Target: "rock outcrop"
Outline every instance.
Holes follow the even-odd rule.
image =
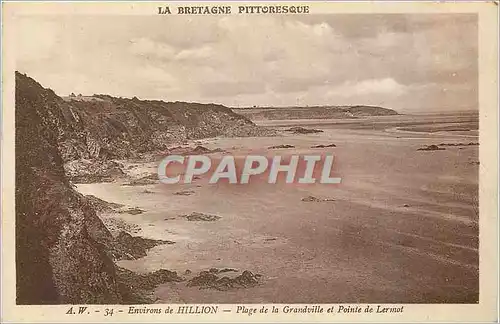
[[[198,212],[192,212],[191,214],[187,215],[181,215],[181,217],[183,217],[187,219],[189,221],[206,221],[210,222],[219,220],[221,217],[217,215],[206,214]]]
[[[181,143],[191,139],[199,139],[218,136],[242,137],[253,136],[268,136],[278,134],[275,130],[257,126],[247,118],[235,113],[230,109],[222,105],[179,102],[167,102],[155,100],[140,100],[135,97],[131,99],[114,97],[107,95],[79,96],[70,96],[64,99],[56,95],[52,90],[44,89],[37,83],[26,76],[16,72],[16,77],[31,81],[47,94],[39,104],[46,108],[45,99],[50,100],[50,109],[46,109],[46,117],[50,119],[51,133],[63,162],[65,171],[70,181],[75,183],[108,182],[124,175],[122,168],[115,160],[124,159],[155,160],[157,156],[163,156],[172,144]],[[193,151],[193,154],[203,154],[221,151],[219,150],[210,150],[198,145]]]
[[[110,245],[109,250],[115,260],[133,260],[138,259],[147,255],[146,252],[154,247],[159,245],[170,244],[174,244],[175,242],[163,240],[157,240],[149,239],[141,237],[135,237],[126,232],[122,231],[114,238],[114,241]]]
[[[329,148],[336,147],[336,144],[335,144],[331,143],[333,144],[328,144],[326,145],[322,144],[311,146],[311,148]]]
[[[291,132],[295,134],[310,134],[319,133],[323,133],[323,130],[313,129],[309,129],[302,127],[298,126],[296,127],[292,127],[285,130],[286,131]]]
[[[134,237],[122,231],[115,238],[95,213],[115,211],[135,214],[143,210],[136,209],[123,210],[119,204],[108,203],[93,196],[84,196],[76,191],[70,181],[81,182],[111,181],[124,175],[122,165],[112,159],[141,158],[148,154],[165,151],[171,143],[214,136],[250,136],[273,135],[274,131],[258,127],[249,120],[220,105],[154,101],[117,98],[101,95],[63,99],[24,74],[16,72],[16,137],[15,141],[16,157],[16,270],[17,304],[98,304],[142,301],[142,297],[130,290],[130,285],[124,283],[129,276],[115,266],[113,259],[139,258],[156,245],[174,243]],[[164,272],[151,274],[155,284],[165,281],[179,280],[174,273]],[[149,176],[136,180],[141,183],[158,180]],[[199,146],[194,150],[207,153],[208,149]]]
[[[198,139],[219,136],[258,136],[275,134],[272,130],[259,127],[245,117],[235,113],[230,109],[222,105],[179,102],[167,102],[155,100],[146,100],[118,98],[107,95],[96,95],[88,97],[96,100],[77,100],[73,98],[66,99],[56,96],[52,91],[52,110],[57,139],[62,158],[65,162],[84,159],[103,160],[129,158],[135,158],[146,152],[164,151],[173,143],[179,143],[189,139]]]
[[[294,107],[272,107],[236,108],[232,110],[252,120],[282,120],[305,119],[344,119],[371,116],[378,116],[397,115],[398,113],[394,110],[382,107],[361,105],[355,106],[328,106]]]
[[[445,148],[440,147],[436,145],[428,145],[428,146],[421,148],[417,149],[417,151],[430,151],[445,150]]]
[[[280,144],[282,145],[277,145],[268,147],[268,149],[282,149],[295,148],[295,146],[287,144]]]
[[[150,273],[142,274],[138,274],[124,268],[117,268],[119,286],[121,291],[123,291],[123,303],[128,304],[149,304],[153,303],[157,300],[152,293],[152,290],[161,284],[169,282],[180,282],[185,280],[175,272],[163,269],[158,270]]]
[[[220,277],[217,275],[223,272],[216,269],[210,269],[210,271],[203,271],[197,276],[188,281],[187,286],[192,287],[200,287],[200,289],[214,289],[222,291],[231,290],[229,289],[247,288],[255,286],[259,284],[259,280],[262,276],[259,274],[254,274],[246,269],[243,273],[233,278],[226,276]],[[232,271],[233,269],[229,270]]]
[[[89,200],[74,190],[66,178],[63,167],[63,159],[59,151],[62,137],[68,132],[77,133],[70,128],[82,125],[83,121],[77,113],[73,114],[67,105],[53,91],[46,89],[29,77],[16,72],[16,110],[15,114],[16,132],[15,146],[16,152],[16,264],[17,304],[45,304],[118,303],[122,301],[116,278],[115,267],[104,248],[104,244],[112,236],[97,216]],[[74,118],[75,122],[62,125],[63,121]]]

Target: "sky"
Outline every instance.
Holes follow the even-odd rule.
[[[374,105],[395,109],[400,112],[478,110],[477,16],[470,14],[338,14],[312,15],[235,16],[83,16],[21,17],[16,32],[17,70],[32,77],[43,85],[63,96],[73,93],[87,95],[98,94],[170,101],[218,103],[233,107],[257,106]]]

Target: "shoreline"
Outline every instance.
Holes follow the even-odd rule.
[[[299,302],[307,300],[324,301],[346,300],[367,302],[424,301],[420,291],[432,290],[435,302],[470,302],[475,299],[467,291],[474,291],[477,256],[477,234],[474,226],[473,211],[466,199],[477,183],[477,166],[467,163],[477,155],[477,146],[450,146],[438,152],[418,152],[418,148],[434,143],[433,137],[406,139],[375,132],[371,134],[325,129],[323,134],[287,134],[283,137],[255,138],[214,138],[188,143],[205,146],[212,150],[218,148],[235,155],[263,150],[274,143],[294,143],[295,149],[276,150],[283,153],[308,152],[312,145],[334,143],[337,147],[325,148],[349,163],[341,163],[338,172],[345,172],[346,182],[339,189],[282,187],[278,192],[272,187],[232,187],[206,184],[203,178],[192,183],[169,186],[153,183],[122,186],[120,182],[77,185],[79,192],[144,211],[136,215],[125,213],[101,216],[118,219],[139,229],[134,235],[152,239],[170,240],[176,243],[152,247],[141,260],[120,260],[117,265],[143,275],[163,268],[176,272],[186,280],[163,283],[154,289],[154,295],[162,302]],[[223,293],[213,288],[188,287],[186,283],[204,271],[227,268],[263,275],[256,286],[231,288]],[[372,163],[372,170],[366,170],[365,164],[352,158],[359,155],[359,150],[376,154],[378,160],[397,159],[398,153],[416,159],[413,165],[421,165],[430,153],[436,161],[416,174],[406,164],[393,168],[391,178],[386,178],[383,164]],[[396,285],[381,273],[397,277],[401,270],[410,271],[415,260],[423,260],[429,269],[454,273],[455,279],[446,282],[443,278],[424,279],[416,276]],[[154,162],[142,163],[121,161],[130,177],[139,178],[155,172]],[[183,217],[194,212],[221,217],[211,221],[190,221]],[[390,298],[376,286],[367,285],[364,276],[373,277],[392,291]],[[433,167],[444,164],[460,164],[460,169],[446,167],[447,173],[436,174]],[[352,288],[343,287],[342,280],[350,280],[362,294],[355,297]],[[451,137],[440,138],[440,142],[460,143],[465,140]],[[436,227],[447,228],[452,223],[457,233],[439,231]],[[396,253],[402,268],[391,266],[396,261],[387,257]],[[290,294],[290,289],[300,289],[300,294]],[[469,284],[465,287],[457,281],[466,279]],[[449,192],[449,186],[453,182],[456,192]],[[316,198],[309,202],[302,200],[309,196]],[[372,263],[376,256],[380,264]],[[395,223],[393,213],[400,219]],[[410,294],[399,288],[405,286]],[[307,294],[315,290],[315,297]]]

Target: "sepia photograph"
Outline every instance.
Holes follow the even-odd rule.
[[[480,173],[483,166],[480,122],[479,15],[473,12],[322,13],[305,4],[230,5],[149,3],[150,14],[85,14],[74,10],[39,14],[35,8],[16,16],[12,34],[15,41],[14,67],[3,76],[15,80],[12,111],[15,168],[2,169],[16,179],[12,218],[15,233],[15,305],[137,305],[123,308],[127,314],[156,313],[156,304],[175,304],[176,314],[209,314],[223,311],[216,304],[286,304],[281,313],[322,313],[314,305],[333,304],[337,313],[358,313],[357,304],[375,304],[373,313],[402,314],[407,304],[480,304],[480,216],[487,212],[480,203]],[[231,313],[257,313],[257,308],[237,306]]]

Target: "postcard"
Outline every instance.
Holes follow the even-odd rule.
[[[498,2],[177,2],[15,1],[3,3],[2,124],[2,321],[9,322],[446,322],[498,321]]]

